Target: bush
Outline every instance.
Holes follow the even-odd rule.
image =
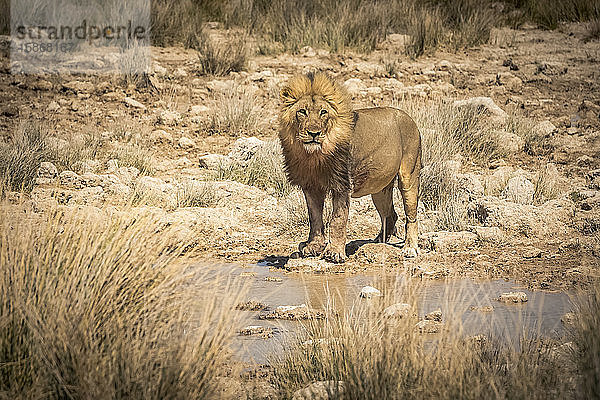
[[[96,214],[79,213],[68,215],[58,212],[25,221],[18,213],[3,209],[0,216],[0,397],[18,399],[35,398],[117,399],[212,398],[221,390],[217,378],[227,357],[224,348],[231,332],[232,315],[230,311],[237,302],[237,295],[227,294],[227,285],[221,285],[219,290],[207,289],[217,281],[185,273],[185,263],[175,263],[174,259],[186,245],[180,239],[173,241],[169,229],[157,234],[160,225],[155,221],[138,215],[101,217]]]
[[[247,61],[246,39],[242,37],[224,44],[217,44],[207,37],[203,37],[200,41],[197,47],[200,53],[198,57],[199,71],[202,74],[221,76],[227,75],[231,72],[237,72],[241,71],[246,67]]]
[[[40,121],[30,121],[22,122],[17,128],[7,142],[0,144],[0,174],[2,181],[2,185],[14,191],[31,191],[35,183],[38,169],[42,161],[47,161],[50,155],[50,151],[48,147],[47,140],[48,135],[47,129]]]
[[[215,104],[213,112],[210,116],[208,131],[212,134],[226,134],[230,136],[236,136],[250,133],[256,128],[258,120],[258,109],[255,102],[255,95],[246,91],[240,91],[239,88],[234,88],[226,93],[219,93],[215,95]]]

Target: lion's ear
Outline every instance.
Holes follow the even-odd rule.
[[[280,98],[281,102],[287,105],[292,104],[294,103],[296,99],[295,99],[293,95],[292,90],[289,86],[284,86],[280,91]]]

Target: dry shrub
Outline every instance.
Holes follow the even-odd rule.
[[[188,207],[209,207],[216,204],[217,200],[215,189],[210,183],[191,180],[186,180],[177,190],[175,196],[175,205],[177,208]]]
[[[259,114],[259,110],[256,104],[256,96],[252,93],[235,87],[225,93],[222,92],[215,95],[215,104],[210,118],[208,130],[212,134],[225,134],[231,136],[237,136],[251,133],[257,126]]]
[[[66,140],[54,139],[49,144],[51,155],[49,161],[55,163],[59,172],[63,170],[75,170],[78,164],[87,160],[92,160],[100,156],[103,151],[103,146],[101,138],[97,134],[91,133],[84,133],[77,135],[70,135]]]
[[[161,46],[167,46],[180,43],[186,47],[197,48],[200,42],[205,11],[202,7],[202,2],[197,2],[193,0],[152,0],[151,17],[151,38],[154,45]]]
[[[596,17],[588,22],[586,26],[586,40],[596,40],[600,39],[600,16]]]
[[[109,152],[107,154],[108,159],[116,159],[121,167],[134,167],[138,169],[141,175],[153,175],[156,170],[155,168],[156,162],[150,150],[138,144],[125,143],[123,144],[118,144],[116,148]]]
[[[47,161],[51,153],[47,143],[48,134],[47,129],[41,122],[32,120],[20,123],[7,142],[0,143],[0,177],[2,185],[14,191],[30,191],[34,186],[37,175],[37,171],[42,161]]]
[[[513,0],[524,12],[527,18],[547,29],[556,29],[561,22],[583,22],[600,17],[600,0],[564,0],[560,1],[548,0]]]
[[[237,38],[226,43],[216,43],[205,34],[198,46],[199,53],[198,60],[200,73],[208,75],[223,76],[227,75],[231,72],[239,72],[246,68],[247,61],[247,52],[246,43],[247,41],[245,37]]]
[[[93,212],[79,211],[69,215],[59,211],[28,220],[20,213],[3,205],[0,220],[0,398],[55,398],[116,399],[213,398],[220,389],[217,378],[227,357],[226,347],[234,317],[230,311],[239,300],[227,286],[186,268],[184,263],[174,261],[185,245],[185,240],[174,240],[170,230],[159,231],[160,223],[132,211],[104,218]]]
[[[233,180],[245,184],[255,186],[268,191],[277,196],[283,196],[287,194],[291,191],[291,186],[288,181],[284,166],[283,155],[279,141],[271,141],[260,147],[251,159],[244,163],[234,162],[223,164],[217,169],[215,179],[222,180]]]
[[[535,189],[533,199],[534,204],[542,204],[549,200],[555,199],[561,194],[561,190],[564,186],[561,182],[559,173],[556,166],[553,164],[549,163],[541,169],[536,176],[534,182]]]

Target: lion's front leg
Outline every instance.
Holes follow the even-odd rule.
[[[303,190],[307,204],[310,228],[308,240],[300,243],[299,248],[300,253],[305,257],[317,256],[321,256],[326,244],[325,240],[323,218],[323,210],[325,198],[325,193],[317,190]]]
[[[348,192],[342,193],[338,193],[334,192],[332,197],[333,211],[330,227],[330,241],[323,253],[323,258],[328,261],[336,263],[343,263],[346,259],[346,255],[345,251],[347,227],[350,200]]]

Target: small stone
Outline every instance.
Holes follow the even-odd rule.
[[[255,325],[250,325],[252,326],[247,326],[243,328],[238,333],[243,336],[254,336],[258,335],[265,339],[269,338],[273,336],[273,328]]]
[[[193,105],[190,110],[190,114],[193,116],[197,116],[203,114],[204,114],[210,111],[210,108],[204,105]]]
[[[154,63],[153,68],[154,73],[158,76],[163,76],[167,75],[168,71],[166,68],[161,65],[157,63]]]
[[[94,86],[93,84],[89,82],[79,81],[69,81],[71,82],[64,83],[63,86],[64,89],[72,91],[76,93],[85,93],[90,92],[94,90]]]
[[[181,114],[175,111],[165,110],[163,110],[160,114],[158,119],[160,123],[165,125],[172,126],[176,125],[181,122],[182,116],[181,118]]]
[[[273,276],[268,276],[264,278],[264,281],[269,282],[282,282],[283,280],[282,278]]]
[[[558,130],[555,125],[551,122],[547,120],[539,123],[535,125],[532,129],[532,133],[533,133],[538,136],[545,137],[549,137],[555,134]]]
[[[439,322],[443,321],[442,320],[442,313],[441,309],[438,309],[426,314],[425,313],[424,319],[427,320]]]
[[[240,303],[236,305],[236,309],[238,310],[249,311],[258,311],[263,310],[267,308],[267,306],[257,301],[251,300],[244,303]]]
[[[373,297],[378,297],[382,296],[381,292],[377,289],[371,286],[366,286],[361,289],[359,296],[361,296],[360,297],[369,299]]]
[[[432,334],[439,333],[443,324],[437,321],[424,319],[424,320],[419,321],[416,325],[416,329],[420,332],[418,333]]]
[[[572,136],[573,135],[578,134],[580,132],[579,128],[575,127],[570,127],[568,128],[567,129],[567,134]]]
[[[508,292],[506,293],[502,293],[496,300],[500,302],[509,303],[523,303],[528,301],[528,299],[526,293],[522,292]]]
[[[467,106],[480,108],[484,110],[494,117],[503,120],[508,117],[507,113],[498,106],[494,102],[491,98],[487,97],[476,97],[463,100],[457,100],[453,102],[454,106],[459,108]]]
[[[523,258],[528,259],[541,258],[542,254],[542,250],[538,249],[534,247],[531,247],[524,249],[522,254]]]
[[[72,171],[63,171],[59,176],[61,185],[69,188],[80,189],[84,187],[84,183],[79,175]]]
[[[59,110],[60,109],[60,105],[55,101],[53,101],[47,106],[46,110],[51,113],[53,113]]]
[[[191,139],[184,136],[182,136],[178,141],[179,148],[180,147],[185,149],[189,149],[195,147],[195,143],[194,140]]]
[[[150,138],[151,139],[153,143],[167,143],[169,144],[173,142],[173,138],[171,134],[164,130],[155,130],[151,133]]]
[[[227,166],[231,163],[231,159],[227,156],[219,154],[207,154],[199,158],[199,167],[208,169],[215,170],[223,166]]]
[[[519,91],[522,87],[523,83],[521,79],[509,72],[499,72],[496,77],[496,82],[498,85],[502,85],[506,86],[509,90],[514,91]]]
[[[503,192],[503,196],[508,200],[516,203],[523,204],[532,204],[535,191],[535,187],[532,182],[523,176],[519,175],[508,180],[507,186]]]
[[[58,173],[56,166],[52,163],[48,162],[42,162],[39,167],[37,171],[37,176],[40,178],[48,178],[52,179],[56,177]]]
[[[476,234],[479,241],[497,243],[501,243],[504,239],[504,235],[502,230],[498,227],[474,226],[469,228]]]
[[[266,319],[300,320],[315,319],[321,319],[325,318],[325,314],[321,311],[313,310],[309,308],[305,303],[300,305],[284,306],[278,306],[274,311],[266,313],[260,314],[258,318],[262,320]]]
[[[175,78],[184,78],[188,76],[188,73],[182,68],[177,68],[174,72],[173,74]]]
[[[255,272],[243,271],[245,272],[240,273],[240,277],[255,277],[257,273]]]
[[[357,78],[350,78],[345,81],[344,84],[351,95],[356,95],[360,93],[361,91],[365,89],[365,85],[361,79]]]
[[[470,309],[471,311],[475,311],[485,313],[489,313],[494,311],[494,308],[491,306],[471,306]]]
[[[123,100],[126,105],[132,108],[143,110],[146,110],[146,106],[145,106],[141,103],[129,97],[125,97]]]
[[[572,312],[567,312],[569,313],[565,313],[561,318],[561,323],[564,325],[568,326],[572,326],[575,324],[576,320],[576,314]]]

